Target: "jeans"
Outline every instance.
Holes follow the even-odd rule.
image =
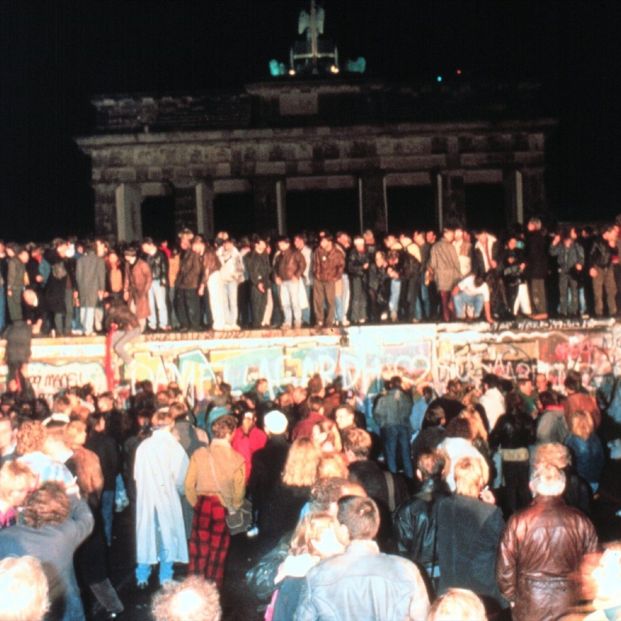
[[[398,316],[400,296],[401,292],[401,281],[397,279],[392,279],[390,285],[389,311],[391,318],[396,320]]]
[[[157,514],[155,516],[156,538],[156,542],[159,561],[159,581],[161,585],[172,580],[174,571],[173,562],[167,560],[169,555],[167,550],[163,546]],[[136,582],[140,585],[147,585],[152,569],[152,565],[145,563],[138,563],[135,572]]]
[[[341,323],[347,319],[347,312],[349,308],[350,296],[350,282],[347,274],[343,274],[341,281],[341,294],[335,298],[335,310],[336,322]]]
[[[466,306],[473,306],[473,316],[477,319],[480,315],[484,305],[483,295],[479,294],[475,295],[470,295],[461,290],[453,296],[453,300],[455,309],[456,317],[459,319],[466,319]]]
[[[357,276],[351,276],[351,321],[355,323],[363,322],[367,320],[367,291],[363,277]]]
[[[105,539],[108,546],[111,546],[112,542],[112,531],[114,511],[115,491],[113,490],[104,490],[102,494],[100,511],[102,516]]]
[[[431,315],[431,307],[429,291],[429,287],[421,281],[419,294],[416,299],[415,312],[415,317],[420,320],[425,319],[429,319]]]
[[[335,310],[335,281],[325,281],[315,280],[313,286],[313,303],[316,325],[325,325],[329,327],[334,324]]]
[[[213,330],[224,330],[228,324],[227,319],[234,311],[228,306],[231,301],[226,298],[224,283],[218,270],[210,274],[207,283],[207,288],[209,303],[209,307],[211,311],[212,327]],[[234,296],[235,310],[235,320],[231,323],[236,324],[237,318],[237,289],[235,288]]]
[[[394,474],[397,473],[397,454],[399,452],[403,466],[404,472],[408,478],[413,479],[414,473],[410,453],[410,428],[406,425],[389,425],[381,428],[381,433],[386,461],[389,471]]]
[[[222,283],[224,314],[223,322],[227,326],[236,326],[238,321],[238,288],[239,286],[237,281],[227,281]]]
[[[180,323],[180,327],[186,329],[191,328],[194,330],[200,330],[200,300],[196,289],[190,289],[176,288],[175,305],[178,319]]]
[[[80,321],[85,335],[89,335],[93,334],[94,329],[95,317],[95,307],[85,307],[81,306],[79,310],[80,310]]]
[[[302,310],[302,320],[305,325],[310,325],[311,321],[312,296],[312,285],[309,284],[305,284],[306,292],[307,293],[308,307]]]
[[[148,319],[148,325],[150,329],[154,330],[158,328],[164,328],[168,326],[167,294],[165,285],[162,285],[160,281],[153,281],[149,290],[149,303],[150,313]]]
[[[141,328],[137,327],[127,331],[119,330],[114,333],[111,340],[113,349],[125,364],[129,365],[131,363],[132,359],[126,350],[125,347],[129,342],[141,335]]]
[[[284,317],[283,325],[289,327],[294,323],[295,327],[300,327],[302,320],[302,314],[300,306],[300,286],[304,286],[298,281],[287,280],[281,282],[280,289],[280,299]]]

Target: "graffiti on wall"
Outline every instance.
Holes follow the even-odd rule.
[[[227,382],[237,393],[249,390],[257,378],[266,378],[273,393],[286,384],[302,385],[316,372],[327,382],[341,375],[344,388],[353,390],[361,395],[374,394],[381,386],[381,382],[397,374],[405,377],[413,386],[431,382],[441,394],[450,379],[456,378],[478,384],[485,373],[493,373],[506,378],[515,379],[538,372],[546,375],[556,389],[561,389],[568,370],[580,371],[585,386],[596,386],[603,375],[610,372],[621,373],[621,328],[598,324],[589,329],[515,330],[502,331],[445,329],[434,325],[414,326],[381,326],[352,329],[329,335],[192,341],[179,338],[171,340],[150,340],[134,345],[134,361],[128,374],[131,380],[150,380],[156,389],[175,381],[191,400],[206,398],[218,382]],[[67,355],[63,345],[53,345],[53,341],[45,346],[45,358],[37,358],[29,366],[29,375],[36,391],[50,397],[62,388],[90,383],[99,391],[107,390],[102,357],[93,350],[72,347],[73,356]],[[58,360],[71,360],[63,364]]]

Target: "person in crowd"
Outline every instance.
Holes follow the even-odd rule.
[[[250,300],[252,312],[252,328],[268,327],[270,324],[271,312],[268,308],[268,304],[271,300],[270,286],[270,276],[271,270],[269,256],[267,252],[267,244],[265,240],[257,236],[253,241],[253,251],[246,255],[246,268],[250,284]]]
[[[497,376],[489,373],[483,376],[482,381],[482,385],[483,393],[479,400],[480,405],[484,408],[485,413],[490,429],[494,428],[498,420],[506,411],[505,398],[500,389],[500,384]]]
[[[435,600],[430,609],[427,621],[487,621],[487,616],[484,604],[476,594],[469,590],[463,589],[451,588]]]
[[[239,330],[238,319],[237,292],[239,283],[240,271],[240,264],[236,264],[232,251],[226,255],[229,260],[226,276],[229,280],[230,286],[228,287],[231,297],[227,299],[222,270],[222,262],[218,251],[226,245],[232,248],[232,243],[228,239],[221,241],[218,248],[204,241],[202,237],[197,237],[195,250],[201,257],[203,272],[202,281],[198,290],[198,296],[204,300],[205,314],[209,316],[212,321],[206,320],[206,324],[211,323],[211,327],[214,331]],[[230,324],[226,324],[229,319],[234,322]]]
[[[316,566],[320,561],[343,553],[348,543],[348,534],[341,526],[335,515],[325,512],[311,512],[301,520],[292,536],[287,556],[279,568],[274,581],[277,588],[274,593],[266,617],[271,621],[289,621],[293,618],[300,601],[300,593],[305,577],[310,569]]]
[[[154,597],[151,607],[151,613],[155,621],[220,621],[222,613],[218,589],[214,583],[203,579],[197,576],[190,576],[180,582],[167,582]]]
[[[229,238],[224,240],[216,252],[220,263],[220,279],[222,283],[223,296],[222,301],[224,305],[224,324],[227,330],[235,329],[239,329],[238,317],[239,313],[237,298],[239,287],[244,278],[244,265],[240,251],[236,248],[234,240]],[[217,300],[214,299],[212,307],[218,304]]]
[[[181,249],[179,269],[176,277],[174,307],[180,326],[180,331],[199,330],[201,326],[199,288],[204,279],[203,256],[205,243],[201,236],[194,237],[188,230],[180,239]]]
[[[368,282],[369,308],[369,318],[372,323],[378,323],[388,318],[388,308],[390,292],[390,278],[387,273],[388,264],[386,259],[386,255],[382,250],[377,250],[373,256],[373,261],[369,269]]]
[[[504,508],[506,515],[510,515],[529,504],[531,500],[529,490],[529,447],[535,443],[536,427],[535,421],[525,410],[523,400],[517,392],[513,391],[506,396],[506,413],[500,416],[490,435],[490,448],[494,451],[499,450],[502,461],[502,470],[504,481]]]
[[[485,320],[489,323],[493,323],[491,312],[489,287],[482,277],[471,273],[460,280],[455,286],[452,291],[452,297],[456,318],[462,320],[468,319],[467,313],[468,309],[472,313],[468,316],[473,319],[478,319],[483,311]]]
[[[101,491],[100,510],[103,521],[103,527],[106,543],[109,548],[112,544],[112,535],[114,512],[116,479],[120,469],[120,458],[116,441],[106,431],[106,419],[104,415],[99,413],[94,413],[89,416],[88,424],[91,429],[85,444],[85,448],[91,451],[97,456],[103,476],[103,486]]]
[[[94,522],[92,514],[85,501],[69,497],[60,483],[48,481],[27,497],[23,513],[23,523],[0,531],[0,560],[12,556],[31,555],[41,562],[48,581],[50,605],[50,618],[62,621],[76,621],[85,619],[84,611],[73,565],[73,556],[75,551],[93,529]]]
[[[387,394],[379,398],[374,409],[374,417],[381,431],[385,455],[388,468],[393,474],[397,473],[397,459],[400,458],[406,477],[413,479],[414,474],[411,460],[409,443],[411,434],[409,422],[412,406],[412,398],[402,389],[402,378],[394,375],[390,380]]]
[[[8,557],[0,561],[0,614],[0,621],[43,621],[50,607],[48,582],[41,562],[33,556],[24,556]]]
[[[150,331],[163,330],[165,331],[170,330],[168,315],[167,291],[169,274],[168,259],[166,255],[162,250],[158,248],[153,239],[149,237],[145,237],[142,241],[141,248],[143,254],[151,272],[152,278],[148,294],[150,313],[148,317],[148,327]]]
[[[351,299],[351,320],[354,325],[364,324],[367,320],[368,294],[368,276],[372,258],[367,250],[363,235],[358,235],[353,238],[353,246],[350,250],[347,259],[346,270],[350,281]]]
[[[516,621],[535,621],[561,617],[573,605],[576,594],[574,578],[584,555],[596,551],[598,544],[597,534],[590,520],[580,512],[566,505],[562,499],[566,475],[552,465],[543,465],[533,470],[531,477],[531,490],[534,496],[534,504],[510,517],[500,543],[496,568],[498,586],[503,595],[511,604],[512,618]]]
[[[136,565],[135,577],[138,588],[146,588],[153,566],[159,563],[159,582],[162,584],[173,579],[173,563],[188,563],[187,535],[185,531],[180,495],[185,492],[184,483],[189,461],[185,452],[172,433],[174,420],[167,408],[156,412],[152,418],[153,434],[140,443],[136,451],[134,465],[134,476],[137,494],[136,511]]]
[[[323,454],[338,453],[342,452],[342,445],[341,436],[339,432],[337,424],[331,418],[316,422],[313,426],[311,433],[311,439],[316,448]]]
[[[533,217],[527,222],[527,231],[525,239],[525,249],[526,275],[528,283],[534,318],[539,319],[546,319],[548,315],[546,287],[545,283],[548,276],[548,252],[546,235],[539,218]]]
[[[316,325],[318,327],[331,327],[335,320],[336,296],[336,282],[341,279],[345,266],[345,257],[343,251],[337,248],[333,239],[329,234],[321,239],[319,246],[313,254],[313,302]]]
[[[573,461],[577,474],[588,482],[595,494],[598,490],[600,478],[604,467],[605,456],[601,441],[595,432],[592,417],[586,412],[577,410],[570,415],[569,434],[565,439],[565,443],[573,455]]]
[[[274,259],[274,268],[275,281],[280,289],[280,301],[284,316],[283,328],[300,328],[302,324],[302,308],[301,301],[305,293],[305,289],[301,289],[303,275],[306,268],[306,261],[303,255],[298,249],[291,245],[289,238],[281,237],[277,241],[278,251]]]
[[[436,580],[439,576],[436,535],[437,531],[437,501],[450,493],[443,479],[443,473],[446,463],[446,457],[440,450],[419,455],[417,463],[416,476],[421,485],[418,492],[399,506],[393,517],[393,526],[398,553],[424,568],[430,580]]]
[[[265,432],[257,426],[257,420],[256,413],[251,410],[247,410],[241,414],[241,421],[234,432],[231,441],[231,446],[244,458],[245,464],[246,484],[249,481],[252,470],[252,460],[255,453],[265,447],[268,438]]]
[[[547,390],[539,393],[539,402],[541,405],[541,411],[536,421],[536,438],[537,444],[541,444],[553,442],[564,442],[569,432],[565,418],[563,405],[559,401],[558,394],[553,391]]]
[[[340,280],[336,281],[335,285],[335,320],[337,325],[347,327],[350,323],[348,317],[351,298],[351,292],[349,276],[346,269],[347,256],[352,246],[352,240],[348,233],[339,230],[335,237],[336,242],[334,247],[342,252],[344,264]]]
[[[62,239],[55,239],[50,247],[43,257],[50,267],[50,272],[43,290],[43,299],[44,307],[54,320],[50,327],[54,330],[53,334],[59,336],[66,336],[71,334],[71,327],[73,308],[73,292],[75,288],[75,273],[71,255],[70,243]]]
[[[231,439],[237,427],[237,421],[233,416],[224,415],[214,421],[212,429],[214,438],[208,447],[202,447],[193,453],[185,479],[185,494],[194,510],[189,548],[190,552],[189,572],[211,579],[221,588],[224,578],[224,566],[230,543],[230,535],[226,521],[227,514],[240,509],[245,495],[245,483],[246,479],[244,458],[231,447]]]
[[[307,413],[294,427],[291,434],[291,439],[294,441],[299,438],[312,438],[313,427],[317,424],[326,420],[324,405],[324,399],[319,396],[310,396],[307,400]]]
[[[125,302],[121,300],[106,300],[104,307],[106,311],[105,322],[106,329],[110,337],[111,346],[127,367],[132,363],[132,357],[126,349],[127,345],[138,338],[141,333],[140,321]]]
[[[6,288],[7,304],[9,319],[13,322],[23,319],[22,306],[22,296],[25,289],[29,284],[28,275],[26,269],[26,264],[29,259],[29,254],[26,248],[17,245],[13,250],[14,254],[8,261],[6,284]]]
[[[456,283],[460,280],[461,274],[459,260],[453,243],[454,237],[454,230],[445,227],[442,232],[442,236],[441,240],[434,244],[431,249],[429,264],[433,275],[433,279],[435,283],[440,296],[442,308],[442,317],[443,321],[447,322],[451,320],[451,293]]]
[[[95,332],[95,312],[97,307],[103,299],[105,291],[105,282],[106,272],[104,259],[97,254],[96,241],[86,242],[85,253],[76,262],[76,281],[80,311],[80,320],[84,335],[89,336]]]
[[[125,275],[124,284],[125,288],[124,297],[125,301],[129,304],[131,310],[135,313],[140,325],[141,331],[144,331],[147,320],[151,312],[149,304],[149,297],[152,280],[152,276],[151,271],[147,262],[139,257],[136,248],[129,247],[124,251],[125,267]]]
[[[34,488],[36,480],[34,475],[29,467],[16,461],[9,461],[0,468],[0,530],[12,526],[17,522],[18,510],[23,504],[29,492]]]
[[[595,430],[599,428],[602,420],[602,416],[595,397],[587,393],[582,384],[582,379],[579,373],[572,370],[567,373],[564,384],[567,397],[563,402],[565,417],[568,429],[571,424],[571,418],[574,412],[579,411],[587,412],[592,419]]]
[[[578,509],[588,516],[591,515],[591,511],[592,491],[590,485],[581,477],[576,472],[573,466],[571,453],[565,445],[557,442],[552,442],[548,443],[537,445],[534,453],[532,467],[536,468],[542,465],[552,465],[564,473],[566,482],[562,497],[567,505]]]
[[[425,584],[417,567],[406,559],[381,553],[374,539],[380,527],[380,515],[377,505],[372,499],[350,496],[340,499],[337,519],[347,530],[350,542],[344,553],[328,558],[306,573],[300,596],[300,603],[295,613],[294,621],[301,621],[330,618],[337,614],[339,618],[356,619],[372,619],[383,621],[408,619],[418,621],[426,619],[429,607],[429,599]]]
[[[502,276],[508,309],[514,317],[518,317],[519,313],[527,317],[531,317],[532,311],[526,275],[527,269],[527,265],[523,251],[518,246],[518,240],[516,235],[510,235],[506,242],[501,261],[500,269]]]
[[[308,304],[306,308],[302,307],[302,320],[304,325],[311,326],[312,294],[312,280],[313,250],[307,243],[306,237],[302,234],[294,235],[293,243],[294,247],[301,253],[305,261],[305,268],[302,277],[302,283],[304,287]]]
[[[577,235],[575,227],[565,227],[553,237],[549,250],[549,254],[556,259],[559,277],[559,313],[562,317],[567,316],[577,316],[579,311],[579,289],[585,265],[585,259],[584,248],[577,242]]]
[[[417,464],[421,454],[432,452],[442,443],[446,436],[446,415],[443,407],[438,404],[434,405],[433,401],[426,409],[422,423],[421,429],[412,443],[411,448],[412,462]]]
[[[505,525],[500,509],[493,504],[493,494],[486,488],[489,478],[489,469],[483,457],[463,457],[454,464],[454,472],[456,491],[454,495],[443,498],[438,502],[437,517],[437,543],[438,561],[440,570],[439,589],[440,594],[452,587],[470,589],[486,600],[490,609],[506,606],[496,583],[495,562],[499,542]]]
[[[106,270],[106,280],[105,295],[106,299],[113,301],[122,300],[124,291],[124,271],[119,254],[115,251],[111,249],[108,254],[105,260]]]
[[[593,243],[591,247],[588,261],[589,273],[592,283],[595,317],[604,317],[604,294],[606,297],[606,304],[608,316],[613,317],[617,314],[616,296],[617,290],[614,274],[615,266],[620,264],[618,242],[618,229],[613,225],[608,225],[603,230],[601,234]]]
[[[281,478],[271,489],[266,491],[265,501],[258,517],[260,537],[264,545],[273,545],[282,535],[293,530],[297,524],[301,509],[309,499],[311,489],[317,478],[317,470],[321,457],[321,453],[309,438],[301,438],[294,441],[289,450]]]

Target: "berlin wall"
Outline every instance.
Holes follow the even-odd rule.
[[[491,372],[510,379],[538,372],[544,372],[555,387],[561,390],[567,370],[578,370],[582,375],[584,385],[594,388],[605,373],[621,374],[621,326],[611,321],[577,320],[495,324],[441,324],[373,326],[325,331],[300,330],[291,335],[279,331],[234,333],[211,339],[212,333],[147,335],[130,345],[135,360],[128,373],[131,380],[150,380],[156,389],[174,380],[192,401],[207,397],[216,382],[228,382],[236,392],[247,390],[258,377],[267,378],[273,392],[285,384],[304,384],[316,372],[329,381],[336,375],[342,375],[344,388],[354,390],[362,396],[376,394],[383,380],[395,374],[403,374],[415,385],[430,383],[441,393],[450,379],[457,378],[477,384],[485,373]],[[91,383],[97,392],[109,389],[104,367],[105,338],[33,339],[33,353],[28,373],[35,390],[49,398],[63,388]],[[117,357],[113,354],[116,387],[120,380]],[[0,367],[0,390],[6,374],[6,367]],[[4,342],[0,342],[0,354],[3,360]]]

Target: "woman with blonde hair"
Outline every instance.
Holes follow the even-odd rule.
[[[590,414],[582,410],[576,410],[570,414],[570,435],[565,439],[565,443],[573,455],[573,462],[578,475],[587,481],[594,493],[598,490],[600,477],[604,466],[604,451],[600,440],[595,432],[593,420]]]
[[[506,605],[496,585],[495,567],[496,553],[505,524],[500,509],[495,506],[493,496],[486,487],[489,476],[489,467],[483,458],[467,456],[457,460],[454,466],[454,474],[456,490],[455,495],[443,498],[438,501],[437,516],[437,553],[440,570],[439,591],[443,592],[450,588],[470,589],[478,595],[489,599],[496,607]]]
[[[262,538],[266,545],[272,545],[285,533],[293,531],[298,521],[301,509],[309,499],[311,488],[316,481],[321,452],[309,438],[299,438],[291,446],[285,464],[281,480],[268,494],[264,509],[259,515],[259,526]]]
[[[426,621],[487,621],[487,617],[483,603],[477,595],[469,590],[452,588],[438,598],[432,606]]]
[[[49,608],[48,587],[48,582],[40,561],[32,556],[23,556],[19,557],[7,557],[0,561],[0,620],[5,621],[43,621],[45,615]]]
[[[307,572],[324,559],[342,553],[348,543],[347,529],[340,525],[336,517],[326,512],[308,514],[298,525],[292,537],[288,555],[280,566],[274,582],[277,586],[265,616],[265,621],[288,621],[293,618],[298,605],[302,586]]]
[[[36,480],[35,476],[29,467],[16,461],[5,463],[0,470],[0,529],[6,528],[15,524],[17,519],[17,512],[24,502],[29,491],[33,489]]]
[[[317,479],[332,478],[338,478],[347,479],[349,474],[348,466],[343,453],[334,452],[332,453],[323,453],[318,468]]]

